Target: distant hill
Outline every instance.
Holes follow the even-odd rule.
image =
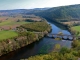
[[[66,6],[54,7],[44,11],[34,12],[34,14],[35,14],[48,19],[55,20],[55,19],[59,21],[60,20],[64,20],[64,19],[68,20],[73,19],[80,19],[80,4],[76,5],[74,5]]]
[[[78,4],[76,5],[62,6],[58,7],[48,8],[42,8],[28,9],[23,9],[9,10],[0,10],[0,15],[3,14],[1,15],[6,15],[19,14],[33,14],[46,18],[48,20],[55,21],[68,20],[75,19],[79,19],[80,21],[80,4]]]
[[[16,9],[14,10],[0,10],[0,16],[3,16],[1,15],[6,16],[16,14],[20,14],[28,11],[25,9]]]
[[[8,10],[0,10],[0,15],[5,15],[18,14],[28,14],[29,12],[29,14],[34,12],[35,13],[45,10],[50,9],[48,8],[36,8],[34,9],[20,9]]]

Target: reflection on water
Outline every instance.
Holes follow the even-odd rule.
[[[63,34],[70,35],[71,35],[69,31],[67,30],[63,30],[58,27],[55,25],[51,23],[49,23],[52,27],[52,32],[50,33],[57,34],[60,32],[63,32]]]

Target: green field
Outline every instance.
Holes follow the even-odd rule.
[[[0,26],[4,26],[9,25],[7,26],[11,25],[9,26],[14,25],[20,25],[25,24],[30,22],[20,21],[22,22],[18,22],[7,20],[9,21],[5,21],[0,23]]]
[[[79,31],[80,31],[80,26],[75,26],[71,28],[74,30]]]
[[[8,30],[10,31],[0,31],[0,40],[11,38],[19,35],[14,31]]]
[[[75,30],[76,32],[80,32],[80,26],[75,26],[71,28],[73,29],[71,30]],[[80,33],[77,35],[80,36]]]

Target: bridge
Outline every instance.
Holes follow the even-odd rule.
[[[53,38],[61,38],[63,40],[68,40],[73,41],[71,40],[76,40],[77,38],[80,39],[80,36],[73,35],[63,34],[64,33],[55,34],[51,33],[53,34],[47,34],[47,37],[55,39]],[[34,32],[37,34],[45,34],[42,32]],[[66,38],[65,39],[65,37],[66,37]]]
[[[47,36],[51,38],[60,38],[64,40],[76,40],[76,38],[80,39],[80,36],[71,35],[63,34],[48,34]]]

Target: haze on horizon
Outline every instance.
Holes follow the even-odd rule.
[[[15,9],[27,9],[38,8],[51,7],[63,6],[67,5],[80,4],[80,1],[78,0],[0,0],[0,10],[4,10]]]

